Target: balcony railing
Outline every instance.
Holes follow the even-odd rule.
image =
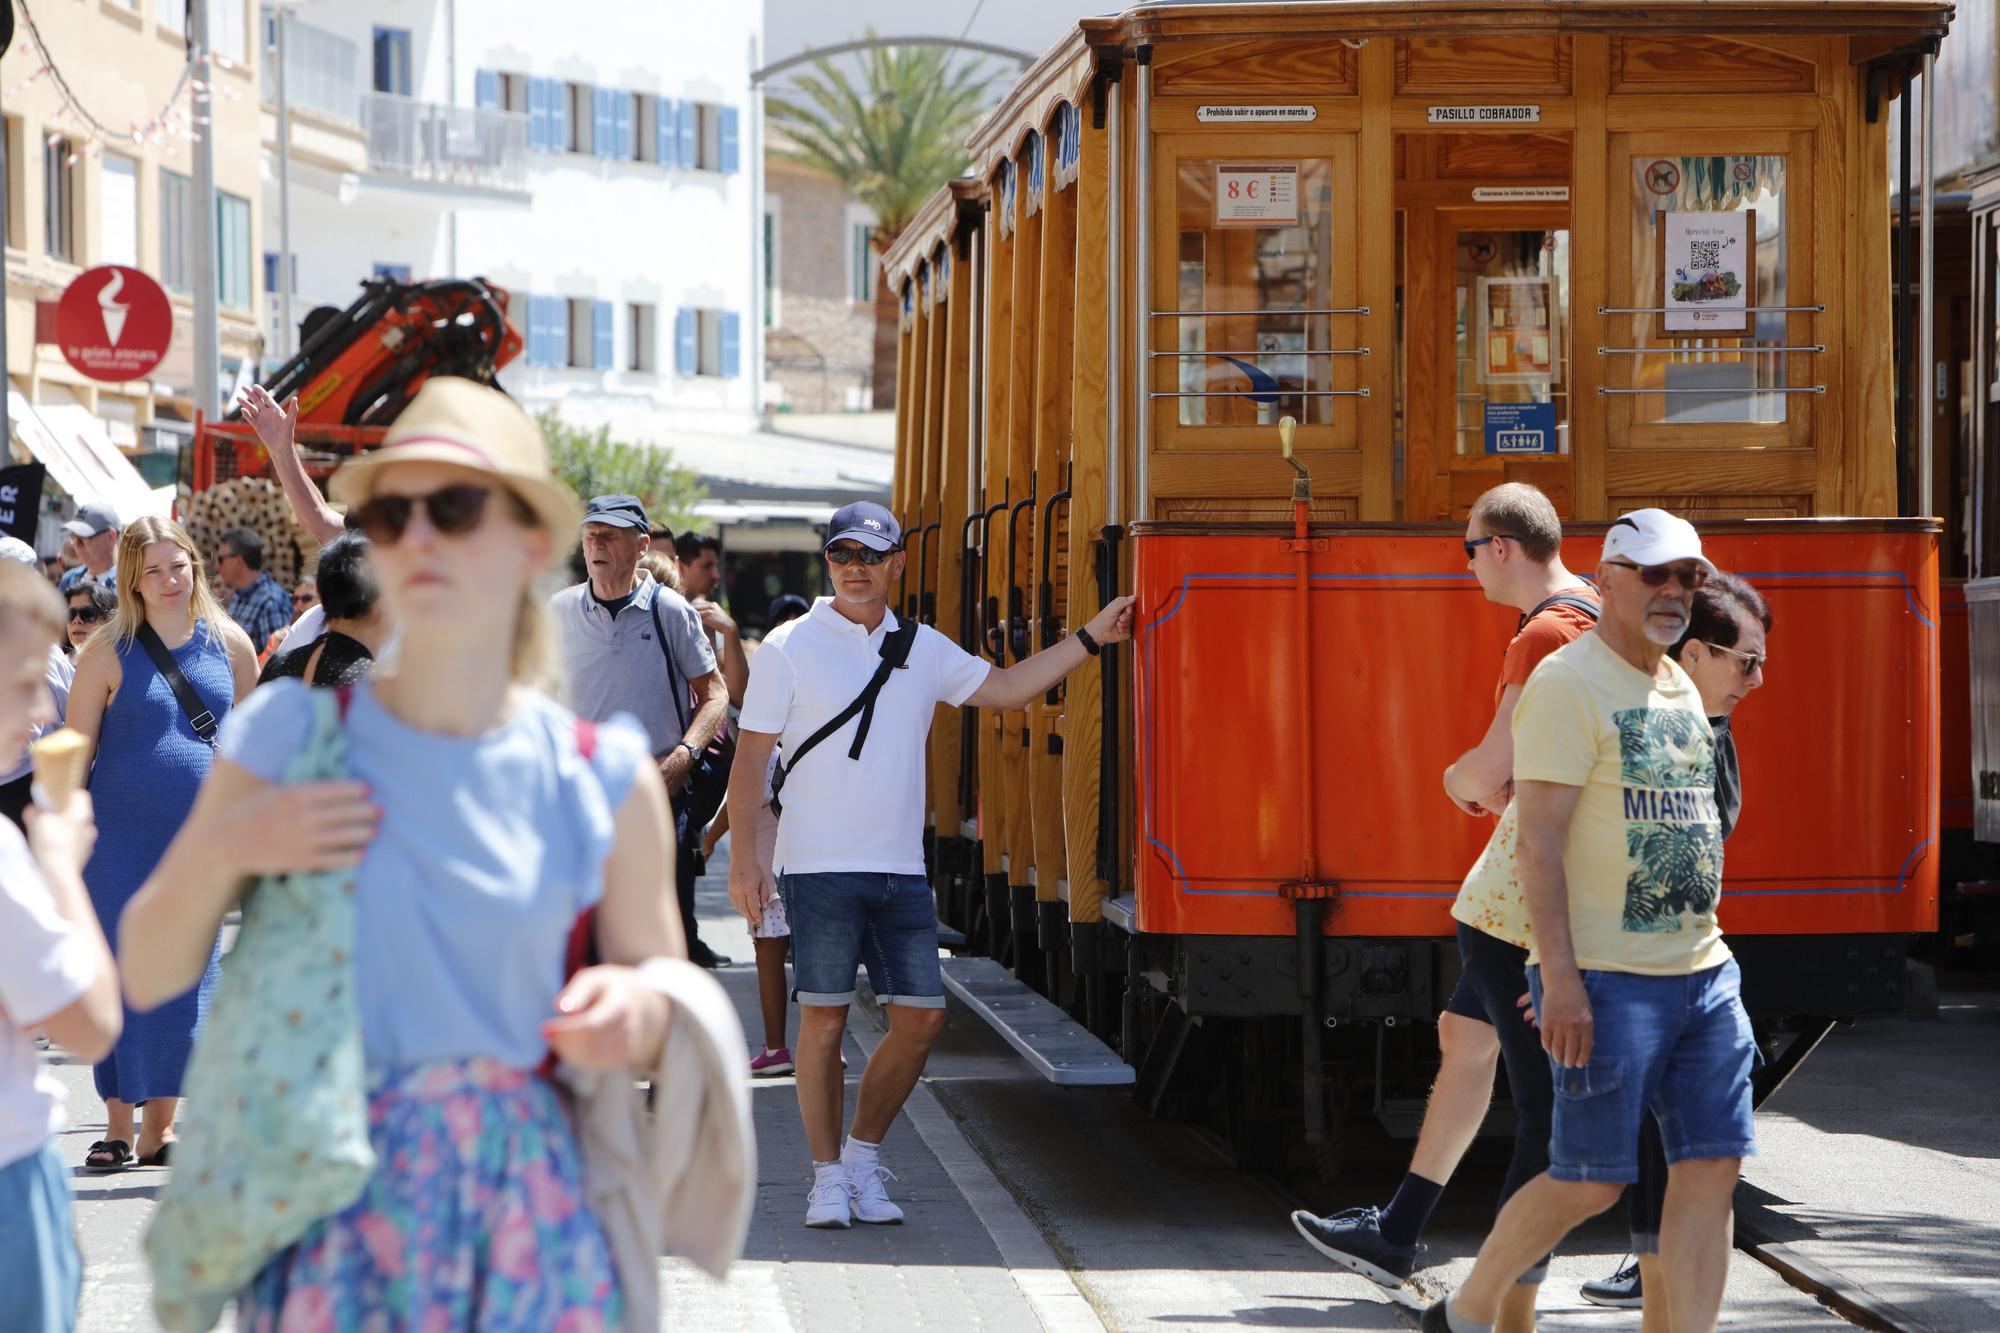
[[[528,188],[528,115],[485,108],[446,106],[389,94],[368,92],[359,96],[370,171],[415,182],[524,194]]]
[[[314,113],[355,127],[361,124],[360,50],[356,43],[293,17],[287,21],[282,72],[287,100],[292,109]],[[271,32],[272,10],[264,7],[265,32]],[[275,102],[276,89],[267,81],[263,95]]]

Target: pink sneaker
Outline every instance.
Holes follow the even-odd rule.
[[[750,1060],[749,1068],[753,1077],[781,1076],[794,1073],[795,1067],[791,1050],[782,1047],[775,1050],[768,1050]]]

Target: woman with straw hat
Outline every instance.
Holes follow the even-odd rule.
[[[523,411],[498,391],[460,379],[427,382],[376,452],[349,461],[333,479],[332,496],[370,538],[384,601],[404,630],[398,660],[351,690],[344,720],[349,782],[281,785],[289,757],[309,740],[315,709],[303,684],[281,680],[251,696],[225,726],[215,769],[182,833],[124,918],[124,979],[134,1005],[158,1002],[198,975],[207,941],[249,876],[354,867],[354,968],[376,1169],[362,1196],[280,1252],[239,1296],[238,1326],[250,1330],[298,1326],[549,1330],[615,1325],[622,1301],[607,1237],[586,1201],[577,1139],[540,1067],[548,1054],[582,1070],[617,1070],[653,1062],[665,1041],[669,1004],[636,965],[685,951],[659,868],[672,862],[667,805],[638,725],[617,718],[591,736],[539,689],[550,658],[534,584],[580,521],[578,501],[550,472],[544,440]],[[564,978],[565,943],[572,921],[592,907],[602,964]]]

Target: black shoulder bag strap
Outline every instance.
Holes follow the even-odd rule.
[[[770,807],[774,815],[783,814],[779,796],[789,773],[812,749],[831,736],[859,713],[861,719],[847,757],[854,761],[860,757],[870,729],[876,699],[893,671],[906,663],[918,631],[918,623],[912,619],[898,620],[897,628],[886,635],[880,649],[880,662],[865,688],[849,705],[802,743],[772,774]]]
[[[674,698],[675,715],[684,736],[691,721],[687,711],[691,705],[688,686],[677,665],[667,642],[659,609],[660,591],[657,586],[655,592],[649,603],[649,612],[655,628],[655,637],[659,644],[667,669],[671,692]]]
[[[1593,623],[1599,619],[1601,610],[1600,606],[1581,596],[1571,593],[1558,593],[1542,601],[1520,619],[1517,629],[1517,633],[1543,611],[1555,606],[1564,606],[1583,612]]]
[[[198,739],[213,747],[218,728],[217,720],[183,673],[172,655],[151,625],[142,621],[136,633],[137,639],[173,692]],[[196,632],[201,632],[201,626],[197,623]]]

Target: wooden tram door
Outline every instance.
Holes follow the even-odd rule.
[[[1397,144],[1399,349],[1397,425],[1402,466],[1401,515],[1408,521],[1461,519],[1481,492],[1502,481],[1528,481],[1546,492],[1564,517],[1572,515],[1568,135],[1488,132],[1401,135]]]

